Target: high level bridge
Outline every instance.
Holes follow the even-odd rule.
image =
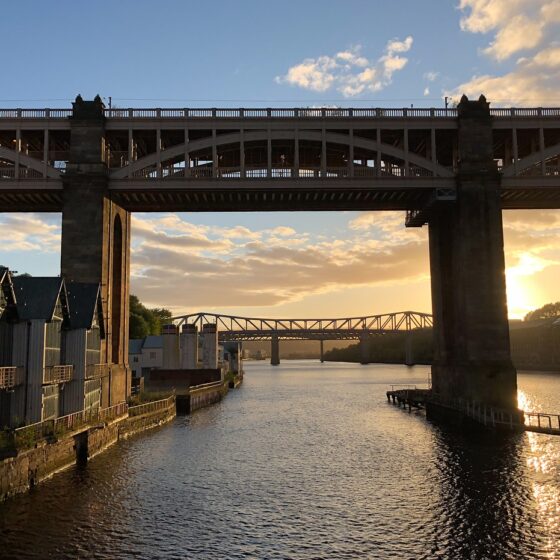
[[[516,407],[516,375],[510,356],[504,270],[502,210],[560,208],[560,108],[491,108],[484,96],[473,102],[464,97],[455,109],[331,109],[325,108],[263,109],[106,109],[100,98],[85,102],[79,95],[71,109],[0,109],[0,211],[62,211],[61,273],[71,281],[100,282],[107,318],[104,359],[121,365],[122,376],[128,375],[127,357],[130,238],[130,213],[136,211],[225,211],[406,210],[406,226],[429,226],[435,357],[432,375],[434,391],[445,397],[464,397],[507,409]]]
[[[215,324],[219,334],[219,339],[223,341],[250,341],[271,340],[271,365],[280,364],[279,340],[320,340],[320,357],[323,362],[323,340],[360,340],[362,364],[370,360],[368,342],[371,336],[400,332],[412,333],[416,329],[432,328],[433,324],[430,314],[407,311],[378,315],[346,318],[324,319],[276,319],[252,318],[202,312],[180,316],[173,319],[179,326],[185,324],[194,326],[201,332],[205,324]],[[412,351],[411,338],[407,335],[405,345],[405,362],[411,366],[414,362]]]
[[[130,211],[392,210],[417,211],[436,201],[455,200],[457,193],[456,177],[460,166],[458,109],[341,109],[105,109],[99,104],[96,112],[84,102],[73,109],[0,109],[0,202],[4,211],[63,211],[65,182],[78,171],[84,174],[84,165],[102,163],[104,181],[111,200]],[[537,108],[533,109],[491,109],[491,163],[501,176],[499,192],[502,208],[556,208],[560,203],[560,109]],[[87,157],[77,143],[77,121],[89,118],[94,116],[103,126],[96,131],[95,157]],[[409,225],[421,225],[417,212],[409,220]]]

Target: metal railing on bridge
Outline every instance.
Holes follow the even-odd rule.
[[[199,119],[218,118],[222,119],[259,118],[441,118],[457,118],[457,108],[345,108],[339,107],[307,108],[302,108],[109,108],[104,109],[105,117],[111,119],[141,119],[152,118],[157,119],[166,118],[175,119],[180,118]],[[0,109],[0,118],[11,119],[66,119],[74,114],[72,109],[27,109],[18,108],[14,109]],[[560,117],[560,108],[536,107],[538,108],[490,108],[490,114],[495,117]]]

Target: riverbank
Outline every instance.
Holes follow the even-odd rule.
[[[43,423],[25,428],[21,437],[27,439],[18,441],[16,433],[12,455],[0,461],[0,501],[28,490],[59,472],[77,464],[83,464],[119,441],[141,431],[147,430],[170,421],[176,416],[175,396],[165,399],[129,408],[125,402],[86,418],[77,419],[66,417],[59,419],[66,423],[66,429],[62,423],[53,423],[53,431],[47,430]]]
[[[222,381],[189,388],[188,401],[184,402],[184,396],[174,396],[133,406],[123,403],[91,415],[86,416],[80,413],[16,430],[11,436],[12,440],[9,446],[4,448],[4,456],[0,462],[0,502],[10,497],[28,490],[58,473],[76,464],[84,464],[118,442],[134,435],[171,422],[176,416],[178,412],[188,414],[220,401],[227,393],[230,386],[238,387],[243,379],[242,375]]]

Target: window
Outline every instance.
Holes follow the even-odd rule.
[[[138,363],[139,359],[138,361],[138,356],[134,356],[133,359],[133,361],[134,363]]]
[[[152,360],[156,359],[156,352],[150,352],[149,354],[149,358]]]

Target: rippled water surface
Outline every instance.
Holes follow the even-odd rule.
[[[27,494],[0,504],[0,558],[199,559],[243,558],[266,559],[553,559],[560,558],[560,438],[529,433],[500,439],[462,436],[427,422],[422,413],[409,413],[386,403],[385,392],[389,383],[422,383],[427,379],[428,368],[375,365],[324,364],[286,361],[276,369],[260,362],[246,364],[245,384],[219,404],[116,445],[81,469],[72,467]],[[560,376],[533,373],[519,375],[521,397],[532,409],[560,411]]]

